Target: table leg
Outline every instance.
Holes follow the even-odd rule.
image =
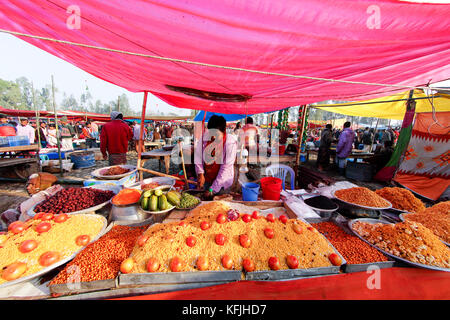
[[[164,156],[165,167],[166,169],[166,174],[169,174],[170,164],[170,158],[171,160],[170,156]]]

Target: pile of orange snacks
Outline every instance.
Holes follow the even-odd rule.
[[[152,189],[153,189],[159,186],[160,184],[156,182],[149,182],[151,183],[143,184],[141,186],[141,190]]]
[[[422,201],[414,196],[412,192],[406,189],[397,187],[386,187],[375,191],[375,193],[392,203],[393,208],[413,213],[419,212],[425,209],[425,206]]]
[[[378,250],[368,244],[357,237],[346,232],[341,228],[332,222],[320,222],[320,223],[311,224],[329,240],[332,244],[344,258],[348,264],[361,264],[388,261],[387,257]]]
[[[389,206],[389,203],[379,195],[365,187],[352,187],[354,188],[343,189],[335,191],[335,195],[337,198],[346,202],[358,205],[370,207],[384,208]]]
[[[146,227],[139,227],[119,226],[113,227],[110,231],[95,242],[89,245],[83,250],[69,263],[65,267],[48,285],[62,284],[70,282],[88,282],[92,281],[114,279],[118,274],[121,262],[129,256],[135,244],[138,237],[142,234]],[[79,280],[74,278],[79,276]]]
[[[353,226],[354,230],[368,241],[382,250],[399,257],[415,263],[444,268],[450,268],[450,249],[430,230],[419,223],[406,221],[401,223],[393,224],[386,224],[378,223],[374,224],[358,221]]]
[[[138,202],[141,196],[141,191],[136,189],[122,189],[120,192],[111,199],[112,204],[117,205],[126,205],[133,204]]]
[[[84,214],[74,215],[61,214],[57,215],[50,213],[37,213],[35,217],[25,222],[17,221],[10,224],[6,234],[0,236],[0,284],[9,281],[32,275],[69,257],[93,240],[102,231],[106,221],[104,217],[97,215],[88,215]]]
[[[341,265],[343,261],[326,239],[316,229],[304,222],[284,216],[277,218],[270,214],[266,217],[259,216],[257,210],[251,214],[242,214],[235,220],[229,220],[227,213],[231,208],[215,201],[201,206],[207,207],[203,214],[187,217],[183,221],[152,225],[139,239],[129,258],[124,261],[121,271],[127,273],[166,272],[216,270],[242,270],[247,271],[293,269],[297,268],[306,269],[318,267],[329,267],[333,265]]]
[[[111,176],[124,174],[131,171],[130,169],[119,166],[113,166],[115,167],[111,167],[102,171],[101,174],[105,176]]]
[[[450,243],[450,201],[442,202],[435,205],[419,212],[419,213],[404,214],[403,216],[406,220],[410,221],[414,221],[420,223],[432,231],[436,235],[446,243]]]

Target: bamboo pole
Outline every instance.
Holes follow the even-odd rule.
[[[143,140],[144,124],[146,111],[147,99],[148,92],[144,90],[144,95],[143,102],[141,118],[140,129],[140,135],[139,140],[138,153],[137,168],[139,172],[139,178],[141,182],[143,179],[143,174],[141,166],[141,149],[143,144]]]
[[[57,142],[58,153],[60,168],[60,173],[61,177],[62,177],[64,173],[63,171],[61,153],[61,139],[59,135],[58,124],[57,114],[56,107],[55,95],[54,84],[54,79],[53,75],[51,76],[52,86],[53,108],[55,120],[55,126]]]
[[[176,180],[184,181],[185,180],[176,176],[174,176],[156,171],[145,168],[139,168],[139,171],[147,172],[148,173],[159,176],[163,177],[167,177],[172,178]],[[197,185],[197,182],[190,180],[186,180],[188,183]]]
[[[187,191],[188,187],[188,180],[186,171],[185,166],[183,151],[182,145],[182,141],[180,140],[179,139],[178,143],[181,155],[182,167],[186,184],[185,183],[185,188]]]
[[[31,83],[32,93],[33,104],[35,108],[36,116],[36,128],[38,136],[38,150],[42,149],[41,148],[41,139],[40,132],[39,117],[39,113],[38,109],[36,105],[35,99],[34,88],[33,83]]]

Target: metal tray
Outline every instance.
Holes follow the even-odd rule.
[[[336,199],[346,204],[357,207],[370,210],[383,210],[390,209],[392,208],[392,204],[387,200],[383,198],[385,201],[389,203],[389,206],[385,207],[372,207],[360,205],[348,202],[345,201],[337,197],[336,198],[335,192],[339,190],[335,190],[332,192],[332,196]],[[341,190],[343,190],[342,188]]]
[[[116,165],[112,166],[104,167],[91,172],[92,176],[98,179],[107,180],[118,180],[123,178],[136,172],[137,170],[136,166],[130,165]],[[114,167],[115,167],[119,166],[126,169],[130,169],[131,170],[123,174],[117,175],[102,175],[101,172],[108,169]]]
[[[69,215],[76,214],[86,214],[94,212],[101,209],[102,208],[107,205],[110,204],[110,200],[105,201],[105,202],[92,207],[81,210],[76,211],[67,213],[65,213]],[[82,187],[85,188],[91,188],[100,190],[104,191],[105,190],[113,191],[116,195],[120,190],[121,188],[118,186],[112,186],[94,185],[96,186]],[[34,210],[39,204],[47,200],[48,199],[44,199],[44,200],[38,203],[37,203],[27,211],[27,215],[33,218],[36,213]]]
[[[349,227],[355,235],[359,237],[359,238],[380,251],[387,256],[388,256],[396,260],[404,263],[410,265],[418,267],[423,268],[440,271],[449,272],[450,272],[450,268],[444,268],[417,263],[408,260],[389,253],[383,250],[377,246],[373,244],[368,241],[357,232],[353,229],[353,224],[357,222],[358,221],[364,222],[372,224],[378,223],[389,224],[393,224],[388,222],[380,220],[361,218],[363,219],[356,219],[348,222]]]
[[[239,271],[205,271],[183,272],[146,273],[135,273],[127,274],[119,273],[118,280],[118,287],[129,286],[135,286],[139,285],[143,286],[148,285],[173,284],[201,283],[214,282],[230,282],[242,280],[241,276],[243,272]]]
[[[81,247],[81,248],[68,257],[55,263],[50,266],[43,269],[38,272],[25,277],[20,278],[12,281],[6,282],[0,285],[0,288],[6,287],[12,285],[24,282],[29,281],[45,274],[68,262],[74,258],[79,252],[86,247]],[[98,218],[103,220],[103,226],[99,233],[96,237],[91,240],[89,244],[95,241],[99,238],[106,232],[107,224],[107,219],[102,216],[94,214],[85,214],[89,216],[94,216]]]
[[[403,213],[399,215],[400,220],[403,222],[405,222],[404,214],[406,213]],[[441,239],[442,242],[446,245],[450,247],[450,243],[448,243]],[[409,214],[408,212],[407,214]]]
[[[95,291],[108,290],[117,288],[118,284],[118,276],[112,279],[100,280],[85,282],[73,283],[59,284],[49,285],[50,293],[55,294],[59,294],[66,295],[83,293]],[[151,223],[151,220],[150,219],[140,222],[116,221],[110,223],[103,234],[106,235],[114,226],[119,225],[123,225],[131,227],[138,227],[152,224]]]

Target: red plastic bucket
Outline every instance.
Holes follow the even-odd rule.
[[[280,145],[279,148],[279,155],[284,155],[286,148],[286,146],[284,145]]]
[[[262,192],[262,196],[264,200],[273,200],[277,201],[280,200],[280,194],[282,190],[282,180],[278,178],[274,177],[265,177],[260,180]]]

